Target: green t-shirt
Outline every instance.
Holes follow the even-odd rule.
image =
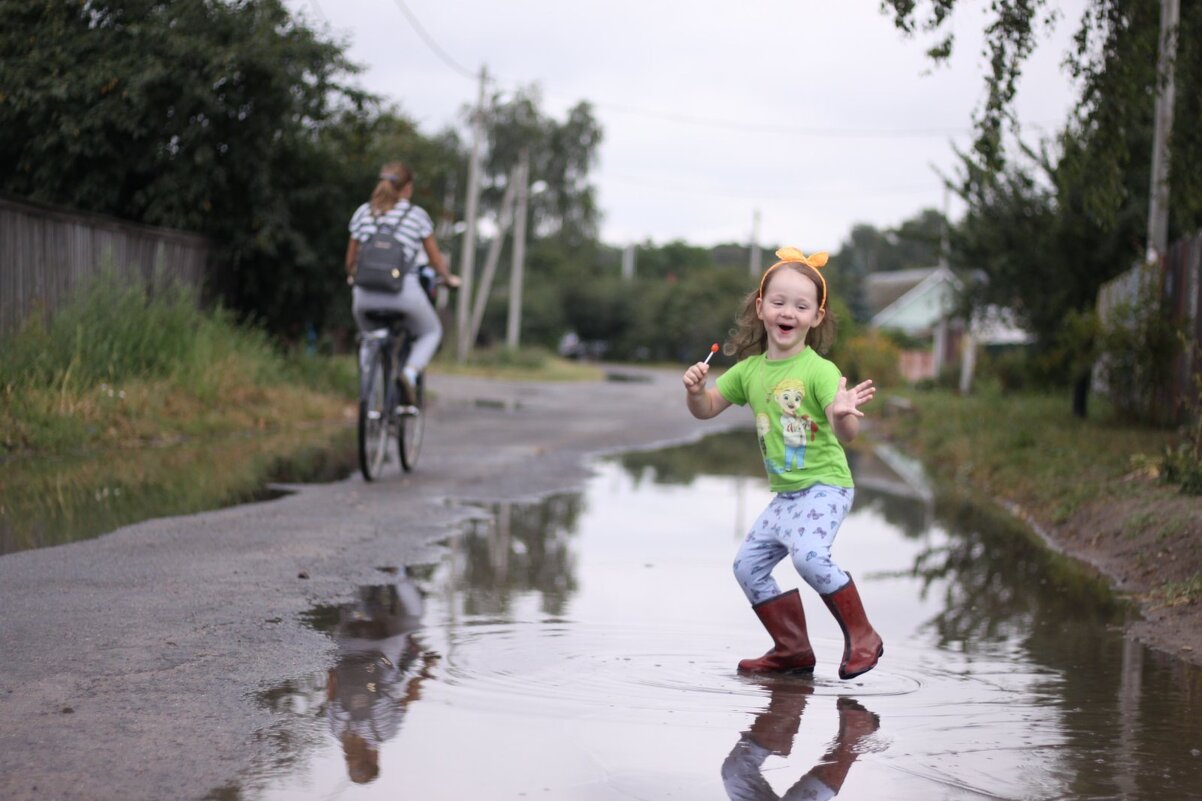
[[[772,490],[776,492],[795,491],[818,483],[851,488],[854,484],[842,445],[828,423],[825,410],[835,397],[841,375],[836,365],[809,347],[788,359],[768,360],[763,354],[743,359],[717,379],[716,386],[721,395],[733,404],[750,406],[754,414],[759,443]]]

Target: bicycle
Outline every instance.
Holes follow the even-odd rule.
[[[364,314],[368,321],[380,327],[360,334],[359,364],[360,384],[358,416],[358,450],[360,471],[367,482],[379,479],[388,461],[388,452],[391,439],[395,436],[402,469],[406,472],[414,470],[421,448],[425,426],[424,403],[424,373],[419,373],[412,389],[412,397],[407,397],[401,378],[401,367],[407,362],[413,338],[406,326],[404,313],[390,311],[369,311]],[[433,297],[438,282],[431,280],[425,289]]]

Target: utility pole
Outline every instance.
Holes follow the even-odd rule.
[[[759,276],[761,265],[761,255],[759,243],[760,213],[760,209],[755,209],[753,213],[753,221],[750,241],[749,258],[749,275],[754,278]]]
[[[529,153],[527,148],[523,148],[520,155],[517,191],[517,206],[515,222],[510,283],[506,343],[508,348],[515,350],[519,347],[523,299],[524,263],[527,217],[527,206],[529,187]]]
[[[513,210],[516,191],[516,175],[519,169],[515,166],[509,175],[506,189],[498,215],[497,232],[491,241],[482,272],[480,284],[477,290],[471,315],[467,341],[474,343],[479,333],[488,299],[491,293],[492,285],[504,240],[512,223]]]
[[[1161,0],[1161,10],[1157,89],[1148,224],[1148,262],[1157,261],[1165,255],[1168,246],[1169,184],[1169,152],[1172,129],[1175,88],[1174,78],[1179,14],[1179,0]]]
[[[624,280],[628,281],[633,280],[635,273],[635,267],[636,253],[634,243],[629,243],[623,250],[621,266],[621,275]]]
[[[447,185],[443,201],[443,210],[435,230],[436,239],[440,242],[449,242],[453,231],[455,200],[453,178]],[[445,286],[439,286],[436,293],[436,308],[440,313],[441,319],[448,304],[448,292]],[[452,254],[448,251],[448,264],[453,262]],[[444,319],[444,325],[448,322]]]
[[[949,266],[950,237],[949,212],[950,188],[945,182],[943,196],[943,207],[940,236],[940,247],[938,261],[938,266],[945,269]]]
[[[461,284],[457,301],[457,361],[465,361],[473,343],[469,341],[470,314],[476,243],[476,224],[480,178],[480,151],[483,137],[486,67],[481,66],[477,106],[472,119],[472,149],[469,163],[463,248],[460,263]]]

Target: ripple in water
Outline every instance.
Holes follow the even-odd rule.
[[[917,674],[898,672],[898,659],[850,682],[837,679],[837,663],[819,664],[813,676],[767,677],[737,674],[731,667],[739,659],[731,646],[716,646],[724,634],[734,641],[733,633],[709,630],[661,629],[560,621],[512,623],[490,621],[460,626],[442,633],[428,628],[423,634],[447,639],[435,649],[442,653],[440,677],[448,689],[441,701],[497,711],[560,717],[610,715],[625,718],[648,712],[706,716],[712,713],[745,713],[759,711],[771,686],[783,681],[807,684],[815,696],[895,696],[916,692],[924,684]],[[815,643],[824,653],[841,653],[841,642]]]

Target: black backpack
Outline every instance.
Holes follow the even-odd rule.
[[[365,242],[360,245],[356,262],[355,285],[367,290],[394,293],[401,292],[405,275],[413,269],[415,260],[406,253],[406,248],[395,238],[394,233],[412,210],[411,204],[393,225],[377,224],[376,232]]]

